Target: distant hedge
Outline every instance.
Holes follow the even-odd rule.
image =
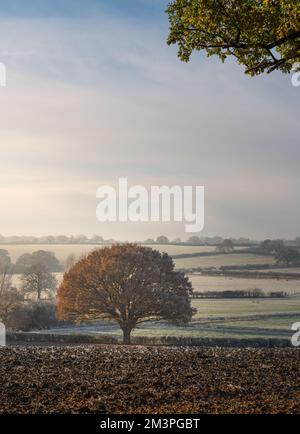
[[[213,347],[239,347],[244,348],[248,347],[257,348],[275,348],[292,347],[291,341],[288,339],[264,338],[251,338],[247,339],[229,338],[206,338],[163,336],[164,337],[132,337],[132,343],[138,345],[155,345],[178,346],[190,346]],[[36,345],[40,344],[44,345],[53,344],[110,344],[117,344],[121,342],[116,337],[100,334],[96,336],[92,335],[74,334],[50,334],[17,332],[7,334],[7,345],[13,345],[32,344]]]
[[[180,337],[166,336],[158,338],[141,337],[137,337],[133,338],[133,343],[137,344],[146,345],[154,345],[158,344],[162,345],[183,346],[190,346],[213,347],[239,347],[244,348],[248,347],[259,348],[291,347],[292,345],[290,339],[262,338],[251,338],[247,339],[229,338],[208,338]]]
[[[105,335],[100,335],[96,337],[92,335],[70,334],[55,334],[53,333],[49,334],[43,333],[21,332],[8,332],[6,338],[7,344],[12,345],[15,343],[18,344],[31,344],[29,343],[36,344],[40,343],[45,344],[109,344],[118,343],[117,339],[111,336]]]

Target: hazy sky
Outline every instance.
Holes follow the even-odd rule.
[[[177,60],[175,47],[168,47],[165,42],[168,32],[168,20],[164,11],[168,2],[161,0],[52,0],[0,1],[0,61],[7,66],[7,87],[0,89],[0,136],[1,158],[0,185],[0,234],[30,235],[94,233],[120,239],[140,239],[165,234],[171,238],[177,236],[186,237],[183,224],[151,224],[99,223],[95,217],[97,187],[103,184],[115,184],[120,176],[127,176],[130,184],[204,185],[206,190],[205,230],[200,235],[246,236],[255,238],[274,237],[294,237],[300,235],[299,172],[300,151],[299,136],[299,106],[300,88],[292,87],[290,77],[279,74],[256,78],[245,77],[242,67],[233,62],[222,63],[196,55],[188,65]]]

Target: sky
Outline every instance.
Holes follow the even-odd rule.
[[[191,236],[185,232],[183,223],[145,223],[99,222],[96,218],[96,190],[101,184],[116,185],[119,177],[127,177],[130,185],[200,185],[205,187],[205,226],[200,236],[220,235],[225,237],[274,238],[293,238],[300,235],[299,172],[300,149],[299,144],[299,103],[300,89],[292,86],[290,76],[278,73],[252,78],[244,74],[243,67],[231,60],[223,64],[216,59],[196,54],[188,64],[180,62],[176,54],[176,47],[167,47],[168,21],[165,11],[168,2],[161,0],[44,0],[0,1],[0,61],[6,65],[6,87],[0,87],[0,145],[1,157],[0,186],[0,231],[3,235],[96,234],[121,240],[139,240],[164,234],[170,238]]]

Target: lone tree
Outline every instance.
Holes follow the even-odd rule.
[[[21,278],[22,286],[22,291],[24,294],[31,293],[35,293],[38,300],[40,300],[43,292],[50,292],[55,290],[57,286],[57,280],[55,276],[51,273],[45,265],[41,264],[34,264],[28,269],[24,273]]]
[[[284,244],[282,240],[273,240],[267,239],[263,241],[260,244],[259,248],[262,253],[269,254],[274,254],[279,251],[283,249],[284,249]]]
[[[158,236],[156,240],[156,243],[159,244],[169,244],[169,240],[166,236],[162,235],[160,236]]]
[[[232,240],[230,239],[224,239],[221,244],[217,245],[216,250],[217,252],[224,253],[230,253],[234,251],[234,244]]]
[[[166,253],[162,254],[153,249],[132,244],[116,245],[91,252],[88,256],[82,259],[67,272],[58,291],[58,311],[59,319],[80,322],[86,320],[107,319],[116,322],[123,331],[123,343],[129,344],[132,330],[144,321],[165,319],[177,323],[186,323],[190,321],[195,311],[191,306],[189,296],[192,292],[191,284],[185,274],[174,271],[174,264],[171,258]]]
[[[244,65],[246,74],[255,75],[265,72],[269,73],[275,70],[279,70],[285,73],[300,70],[300,0],[173,0],[167,9],[170,25],[170,33],[167,41],[169,45],[178,43],[178,57],[183,61],[188,62],[193,51],[205,51],[208,56],[217,55],[223,63],[228,56],[235,57],[240,64]]]
[[[278,264],[283,264],[287,265],[292,264],[299,264],[300,260],[300,254],[297,248],[287,247],[283,246],[283,247],[277,249],[274,256]]]

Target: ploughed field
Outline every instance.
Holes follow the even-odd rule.
[[[0,413],[182,413],[300,413],[300,353],[298,349],[243,349],[209,348],[142,347],[136,346],[128,347],[103,345],[98,346],[64,347],[9,347],[0,349]]]

